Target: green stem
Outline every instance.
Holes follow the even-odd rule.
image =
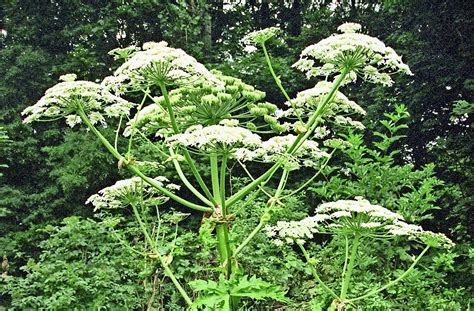
[[[349,241],[347,235],[344,235],[345,241],[345,257],[344,261],[343,270],[341,274],[342,279],[344,279],[344,278],[347,268],[349,257]],[[341,288],[343,287],[343,284],[342,283]]]
[[[187,207],[200,211],[208,212],[212,212],[214,209],[207,207],[203,206],[193,203],[182,198],[163,187],[155,180],[143,174],[138,168],[128,161],[124,160],[125,165],[127,169],[144,180],[146,182],[158,190],[166,196]],[[95,127],[90,121],[81,107],[76,111],[83,121],[88,127],[98,138],[101,142],[112,155],[118,160],[124,159],[122,156],[109,142]]]
[[[159,86],[165,101],[166,108],[168,112],[173,130],[176,134],[180,132],[179,131],[176,120],[174,112],[170,101],[168,92],[166,87],[164,84],[160,83]]]
[[[303,253],[306,260],[310,267],[312,273],[314,277],[327,292],[337,300],[339,300],[339,298],[334,291],[329,288],[322,280],[317,273],[315,268],[308,253],[302,244],[298,243],[296,244],[299,246]]]
[[[193,174],[204,193],[213,204],[216,205],[217,203],[214,198],[199,172],[193,161],[189,152],[185,147],[181,148],[182,151],[186,161],[190,168],[192,173]]]
[[[308,130],[306,133],[302,133],[298,135],[294,143],[289,148],[285,154],[293,155],[305,140],[313,133],[324,110],[331,99],[340,86],[343,80],[350,70],[344,68],[341,73],[341,74],[335,82],[333,87],[331,90],[324,98],[313,115],[310,118],[307,123]],[[271,177],[276,171],[284,162],[278,162],[274,165],[259,177],[243,188],[238,192],[232,196],[226,201],[226,205],[229,207],[233,205],[248,193],[257,187],[261,182],[267,178]]]
[[[244,164],[239,160],[237,160],[237,161],[245,172],[249,178],[253,181],[256,179],[252,176],[252,175],[248,170]],[[261,191],[267,196],[270,198],[273,196],[267,191],[263,188],[263,181],[262,184],[261,184],[257,186],[259,189]]]
[[[274,196],[270,198],[270,203],[265,209],[264,214],[266,214],[276,203],[282,192],[284,188],[289,175],[289,170],[284,169],[278,186]],[[235,256],[242,251],[242,250],[255,236],[263,227],[269,220],[262,216],[258,224],[245,240],[240,244],[234,252],[232,256]]]
[[[218,223],[216,226],[216,232],[218,244],[217,246],[221,265],[223,266],[224,270],[224,274],[226,278],[229,278],[231,273],[231,266],[230,262],[231,256],[228,227],[225,216],[224,211],[222,207],[222,203],[225,199],[225,197],[222,197],[220,187],[221,181],[219,178],[219,171],[217,153],[211,153],[210,158],[211,174],[212,188],[215,200],[218,204],[216,207],[218,220],[217,218]]]
[[[155,242],[150,235],[147,228],[143,222],[136,206],[136,204],[132,204],[133,212],[146,239],[152,248],[154,252],[164,269],[168,277],[169,277],[188,305],[192,305],[192,301],[178,281],[164,259],[161,255],[157,246],[154,242]]]
[[[119,123],[115,134],[114,147],[117,151],[118,149],[118,139],[121,127],[122,119],[123,119],[123,115],[121,115],[119,119]]]
[[[322,171],[326,166],[332,157],[335,151],[335,148],[331,153],[330,155],[322,165],[315,175],[314,175],[302,185],[295,190],[290,193],[286,195],[281,197],[281,200],[286,199],[284,198],[290,197],[296,194],[306,187],[309,184],[316,178],[317,178]]]
[[[414,268],[419,261],[428,250],[429,250],[430,246],[426,246],[423,250],[414,261],[411,265],[404,273],[394,280],[393,280],[380,288],[375,290],[373,290],[361,296],[356,298],[350,299],[347,301],[352,302],[357,301],[368,297],[373,295],[386,289],[392,286],[400,281],[410,273]]]
[[[295,109],[295,107],[292,101],[283,86],[279,77],[275,74],[270,58],[269,54],[266,48],[265,43],[262,43],[261,45],[264,53],[266,62],[268,66],[270,72],[276,84],[283,94],[286,100],[289,102],[293,109]],[[302,120],[299,114],[297,114],[297,116],[300,122],[302,122]]]
[[[188,150],[186,148],[182,148],[183,153],[184,157],[197,181],[200,186],[209,200],[216,204],[215,200],[201,176],[194,163],[190,155]],[[160,89],[163,95],[165,103],[166,108],[168,112],[173,130],[175,134],[179,134],[179,128],[178,128],[174,112],[170,101],[168,92],[166,87],[164,84],[160,84]]]
[[[360,242],[360,235],[356,233],[354,237],[349,262],[347,267],[347,271],[343,280],[343,281],[340,298],[343,302],[345,300],[349,286],[350,281],[352,274],[357,254],[358,247]]]
[[[228,159],[227,155],[224,155],[222,159],[220,175],[220,187],[219,185],[220,191],[221,205],[222,209],[222,213],[224,217],[227,215],[227,209],[225,203],[226,187],[226,183],[227,163],[227,159]]]
[[[309,119],[306,125],[308,129],[305,133],[302,133],[298,135],[296,140],[286,153],[293,155],[301,145],[314,131],[326,107],[330,102],[332,98],[336,92],[339,88],[347,74],[349,73],[349,69],[345,68],[341,71],[341,75],[338,78],[334,83],[333,87],[330,92],[326,95],[318,106],[316,110],[313,114]]]
[[[174,164],[176,172],[177,172],[181,180],[190,191],[205,204],[210,206],[214,209],[215,204],[214,204],[198,191],[189,181],[184,174],[179,163],[179,161],[174,158],[175,154],[173,150],[169,149],[173,164]]]
[[[211,175],[212,189],[214,198],[217,202],[220,205],[222,201],[221,198],[219,186],[220,185],[219,176],[218,165],[218,161],[217,154],[215,153],[211,153],[210,156],[210,163]]]
[[[273,175],[278,169],[281,165],[281,164],[282,163],[278,162],[275,164],[269,169],[264,173],[247,185],[241,189],[236,193],[230,197],[226,200],[226,205],[228,209],[230,207],[240,200],[247,194],[254,189],[259,185],[265,180],[268,178],[272,177]]]

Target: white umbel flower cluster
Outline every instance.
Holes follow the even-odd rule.
[[[351,217],[354,213],[354,215],[363,214],[368,216],[374,220],[380,220],[382,221],[387,220],[392,221],[396,219],[400,220],[404,219],[400,214],[392,212],[389,210],[381,206],[372,204],[367,200],[360,197],[356,197],[356,200],[339,200],[335,202],[330,202],[321,204],[315,211],[315,213],[320,214],[326,214],[330,216],[330,218]],[[344,211],[344,214],[339,213]]]
[[[320,149],[317,142],[310,140],[305,140],[293,155],[289,155],[287,152],[289,148],[293,145],[297,137],[294,135],[290,134],[285,136],[275,136],[266,141],[263,142],[260,147],[254,150],[250,150],[246,148],[239,148],[234,152],[234,156],[241,161],[259,161],[267,163],[274,163],[282,160],[285,168],[289,170],[298,170],[301,166],[314,168],[319,167],[322,159],[327,159],[330,155]]]
[[[443,234],[423,230],[421,226],[406,223],[401,215],[393,212],[379,205],[375,205],[360,197],[356,197],[356,200],[340,200],[321,204],[315,211],[315,215],[304,219],[300,221],[282,222],[278,222],[276,226],[267,228],[267,234],[270,238],[278,235],[278,240],[277,244],[281,244],[283,240],[289,243],[295,241],[299,243],[303,240],[312,238],[312,234],[318,232],[341,234],[345,235],[350,234],[357,233],[363,236],[382,238],[388,238],[396,236],[405,236],[411,239],[418,240],[430,246],[448,248],[454,245],[452,241]]]
[[[338,31],[342,33],[355,33],[360,31],[362,27],[361,26],[361,25],[357,23],[348,22],[341,25],[337,28]]]
[[[327,219],[327,216],[323,215],[315,215],[317,216],[308,217],[302,220],[298,221],[291,221],[287,222],[283,221],[278,221],[275,226],[269,226],[265,227],[265,232],[267,236],[273,239],[273,243],[280,246],[286,243],[291,245],[295,241],[300,244],[304,244],[305,240],[312,239],[314,236],[314,234],[319,232],[318,228],[321,222]]]
[[[296,97],[289,102],[286,102],[286,105],[291,107],[281,113],[279,117],[295,118],[296,114],[302,117],[308,117],[315,111],[319,109],[324,99],[332,90],[334,85],[332,82],[324,81],[320,81],[313,87],[299,92]],[[341,91],[336,91],[332,97],[330,102],[324,107],[324,119],[344,127],[351,127],[362,130],[366,127],[360,122],[352,119],[349,115],[365,115],[366,111],[354,101],[350,100]],[[296,123],[293,127],[297,125]]]
[[[151,82],[144,72],[148,66],[157,65],[161,66],[162,71],[161,74],[166,74],[166,79],[174,83],[179,84],[185,83],[186,84],[200,80],[204,80],[216,84],[222,84],[222,82],[213,75],[204,65],[200,63],[193,57],[189,55],[183,50],[169,47],[167,42],[163,41],[159,42],[150,42],[144,43],[141,50],[137,49],[114,73],[115,74],[104,79],[103,84],[118,93],[123,92],[130,88],[133,89],[138,86]]]
[[[184,133],[173,135],[167,139],[168,144],[172,146],[176,145],[180,145],[197,149],[208,152],[223,151],[227,152],[233,149],[243,147],[253,149],[261,145],[261,139],[259,135],[253,133],[248,129],[236,126],[218,125],[213,125],[204,127],[200,125],[189,127]]]
[[[333,89],[333,83],[326,81],[320,81],[312,88],[304,90],[298,93],[296,97],[292,101],[293,105],[297,108],[304,108],[312,110],[316,109],[325,96]],[[356,103],[348,99],[349,98],[340,91],[336,91],[329,105],[329,110],[334,113],[339,111],[346,113],[355,113],[365,115],[366,111]],[[288,101],[285,105],[292,106]]]
[[[35,105],[27,107],[21,114],[25,116],[24,123],[29,123],[39,120],[52,120],[64,117],[68,125],[72,127],[81,122],[80,116],[76,115],[79,103],[89,117],[93,124],[100,123],[106,127],[105,117],[118,117],[122,115],[129,115],[130,111],[134,104],[110,93],[105,87],[99,84],[87,81],[69,81],[59,83],[48,89],[45,94]],[[61,79],[71,80],[76,75],[64,75]]]
[[[280,32],[280,28],[276,27],[268,27],[270,28],[261,29],[263,30],[254,31],[244,36],[241,41],[246,45],[261,44],[276,36]]]
[[[133,177],[128,179],[118,181],[113,185],[105,188],[88,198],[85,204],[91,204],[94,206],[94,210],[105,208],[120,208],[128,206],[129,204],[138,202],[140,197],[143,195],[147,203],[154,204],[160,204],[168,200],[168,198],[159,194],[160,192],[145,182],[139,177]],[[171,190],[179,190],[179,186],[174,184],[168,183],[170,181],[165,177],[159,176],[153,179],[163,185],[166,183],[165,187]]]
[[[383,42],[376,38],[364,34],[356,33],[361,29],[360,25],[353,23],[346,23],[337,28],[345,33],[333,35],[305,48],[302,52],[299,61],[292,66],[306,73],[308,78],[316,76],[329,76],[340,73],[343,67],[347,67],[351,70],[347,82],[355,81],[355,74],[370,82],[377,83],[388,86],[392,85],[393,81],[389,75],[395,72],[399,72],[411,75],[412,73],[407,65],[403,63],[402,59],[391,47],[387,47]]]
[[[60,81],[67,82],[75,81],[77,79],[77,75],[75,74],[70,73],[70,74],[61,75],[59,78]]]

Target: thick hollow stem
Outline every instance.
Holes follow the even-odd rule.
[[[358,247],[360,242],[360,235],[356,233],[352,242],[351,254],[350,255],[349,262],[347,266],[347,270],[344,277],[341,292],[340,298],[341,300],[345,300],[347,293],[354,266],[357,254]]]
[[[404,273],[394,280],[391,281],[385,285],[378,289],[374,290],[371,291],[356,298],[350,299],[347,301],[352,302],[367,298],[390,287],[394,285],[400,281],[408,275],[414,268],[419,261],[428,250],[429,250],[430,246],[426,246],[423,250],[414,261],[411,265]]]
[[[200,211],[208,212],[212,212],[214,210],[212,208],[199,205],[186,200],[173,193],[159,184],[157,181],[143,174],[137,167],[125,160],[124,162],[127,169],[144,180],[146,182],[166,196],[187,207]],[[114,157],[118,160],[123,160],[124,158],[95,127],[90,121],[82,109],[78,109],[77,113],[92,132],[98,137],[101,142]]]
[[[224,155],[222,159],[220,174],[219,186],[221,202],[222,213],[224,217],[226,217],[228,212],[225,204],[226,190],[226,185],[227,165],[227,155]]]
[[[219,187],[220,183],[219,179],[218,162],[217,154],[213,153],[211,153],[210,158],[211,178],[212,186],[212,190],[215,201],[220,205],[221,203],[221,195]]]
[[[348,235],[344,235],[345,243],[345,256],[343,268],[341,275],[343,281],[344,279],[347,268],[349,257],[349,240],[347,236]],[[341,283],[341,289],[343,285]]]
[[[222,195],[221,188],[220,190],[221,182],[219,175],[219,171],[217,154],[211,153],[210,157],[211,175],[212,187],[214,198],[218,204],[216,207],[217,213],[215,212],[217,219],[218,223],[216,226],[216,232],[218,245],[217,246],[219,254],[220,262],[224,270],[224,274],[226,278],[229,278],[231,271],[231,254],[229,236],[228,224],[227,224],[224,210],[222,207],[222,202],[226,199]],[[226,165],[225,163],[222,164]]]

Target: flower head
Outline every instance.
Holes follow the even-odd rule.
[[[333,88],[333,83],[325,81],[320,81],[314,87],[298,92],[296,98],[292,99],[292,103],[296,109],[301,108],[303,111],[308,110],[313,111],[318,108],[323,99]],[[365,115],[366,111],[356,103],[350,100],[340,91],[336,91],[333,96],[324,115],[333,115],[338,112],[349,113],[356,113],[361,115]],[[290,102],[285,104],[291,106]]]
[[[121,115],[128,115],[134,104],[112,94],[102,85],[87,81],[70,81],[56,84],[45,92],[45,94],[35,105],[27,107],[21,114],[28,116],[24,119],[24,123],[29,123],[39,120],[50,120],[64,117],[68,125],[73,126],[81,122],[77,114],[78,109],[82,109],[89,117],[92,123],[100,123],[106,127],[105,117],[118,117]],[[67,75],[66,79],[72,79],[72,76]]]
[[[261,146],[254,150],[249,150],[245,148],[240,148],[235,151],[234,156],[241,161],[261,161],[267,163],[274,163],[282,160],[286,169],[293,170],[299,169],[301,166],[308,167],[317,167],[321,164],[321,160],[330,157],[330,155],[320,149],[317,142],[310,140],[305,140],[293,155],[288,155],[287,151],[294,143],[297,137],[290,134],[285,136],[275,136],[262,143]]]
[[[264,43],[270,39],[274,37],[280,32],[280,28],[276,27],[270,27],[264,29],[252,32],[246,35],[242,40],[242,42],[246,45],[250,45],[257,44],[259,45]]]
[[[149,84],[165,83],[166,84],[188,84],[197,81],[204,80],[216,84],[222,84],[205,66],[182,50],[169,47],[167,43],[163,41],[159,42],[148,42],[143,45],[142,49],[134,48],[128,59],[115,71],[113,76],[107,77],[102,84],[118,92],[122,92]]]
[[[307,239],[312,238],[312,233],[321,232],[339,234],[345,235],[357,233],[363,236],[382,238],[388,238],[398,236],[405,236],[410,239],[414,239],[433,247],[444,247],[448,248],[454,245],[451,240],[443,234],[426,231],[420,226],[406,223],[401,215],[393,212],[381,206],[372,204],[368,201],[358,196],[355,200],[342,200],[321,204],[315,211],[315,215],[299,221],[283,222],[278,222],[276,226],[270,227],[267,231],[274,232],[274,236],[278,235],[281,240]]]
[[[180,145],[188,147],[192,147],[204,151],[228,151],[239,147],[254,148],[258,147],[261,143],[261,137],[245,128],[239,127],[234,125],[230,126],[224,125],[213,125],[204,127],[200,125],[196,125],[187,129],[184,133],[171,136],[167,140],[168,144],[173,145]]]
[[[87,199],[86,204],[92,204],[96,210],[103,208],[121,208],[137,202],[140,197],[144,196],[147,203],[160,204],[167,201],[168,198],[159,194],[158,190],[157,190],[146,183],[139,177],[134,177],[127,179],[118,181],[113,185],[105,188],[101,190]],[[166,187],[171,190],[179,189],[178,185],[168,183],[167,177],[159,176],[154,179],[161,184],[167,183]]]
[[[355,80],[355,74],[370,82],[377,83],[389,86],[393,83],[390,74],[395,72],[399,72],[411,75],[412,74],[408,66],[404,64],[400,56],[391,48],[386,46],[383,42],[376,38],[364,34],[356,33],[360,29],[360,25],[352,23],[347,23],[340,26],[338,29],[345,33],[333,35],[305,48],[301,54],[300,59],[293,66],[306,73],[308,78],[315,76],[323,76],[327,77],[341,72],[344,68],[349,71],[348,77],[344,83],[347,83]]]
[[[75,81],[77,79],[77,75],[75,74],[64,74],[66,75],[61,75],[59,78],[60,81],[67,82]]]
[[[169,114],[165,111],[163,107],[157,104],[151,104],[144,107],[138,112],[135,115],[131,120],[127,122],[127,126],[124,130],[123,135],[128,138],[132,132],[132,128],[136,128],[145,134],[156,134],[160,129],[165,128],[169,128],[171,123],[169,118]]]
[[[357,23],[348,22],[339,26],[339,27],[336,29],[342,33],[355,33],[360,31],[362,27],[361,25]]]
[[[126,60],[132,56],[137,50],[140,50],[137,47],[133,46],[128,46],[130,47],[120,48],[116,48],[108,52],[108,54],[114,57],[114,61],[115,60],[123,59]]]

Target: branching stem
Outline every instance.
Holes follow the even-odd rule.
[[[312,273],[314,277],[327,292],[337,300],[339,300],[339,298],[336,293],[327,286],[322,280],[317,273],[313,263],[308,253],[302,244],[298,243],[297,243],[300,248],[301,249],[306,260],[310,267]]]
[[[426,246],[423,250],[418,256],[407,270],[401,275],[397,278],[391,281],[385,285],[375,290],[373,290],[356,298],[350,299],[347,301],[352,302],[367,298],[390,287],[394,285],[400,281],[404,278],[413,270],[416,265],[427,251],[429,250],[430,246]]]
[[[212,212],[212,208],[199,205],[192,202],[186,200],[175,194],[164,187],[160,185],[160,183],[142,173],[138,168],[123,157],[95,127],[90,121],[81,107],[80,106],[77,112],[78,114],[86,125],[98,138],[101,142],[114,157],[118,160],[123,160],[126,168],[133,173],[141,178],[150,185],[155,188],[168,197],[185,206],[195,210],[207,212]]]
[[[160,262],[164,269],[166,274],[171,280],[181,295],[190,307],[193,303],[191,299],[187,294],[174,275],[172,271],[161,254],[160,253],[158,248],[153,239],[149,233],[147,228],[142,219],[138,211],[136,204],[132,204],[134,214],[145,237],[145,238],[152,248],[154,253]]]

